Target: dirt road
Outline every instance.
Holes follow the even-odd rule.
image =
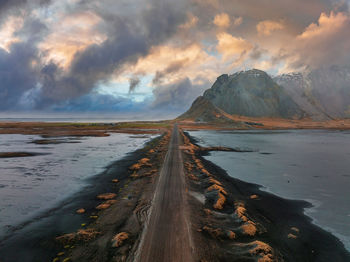
[[[185,177],[183,169],[183,161],[179,147],[180,139],[177,125],[175,124],[173,130],[171,139],[169,144],[169,148],[162,168],[151,207],[148,221],[143,234],[136,261],[142,262],[166,262],[179,261],[189,262],[193,261],[191,239],[189,227],[186,197],[186,192]]]

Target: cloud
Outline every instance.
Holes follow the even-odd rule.
[[[214,19],[213,22],[216,26],[221,27],[229,27],[231,22],[230,19],[229,15],[225,13],[220,13],[222,14],[217,14]]]
[[[186,111],[195,98],[202,94],[205,89],[209,88],[209,82],[205,82],[204,84],[198,85],[193,85],[189,78],[184,78],[169,84],[156,87],[153,92],[154,96],[154,100],[152,104],[152,108],[156,109],[171,110],[181,112]]]
[[[160,43],[165,40],[176,31],[177,26],[185,19],[185,15],[179,14],[177,7],[163,0],[161,4],[153,3],[150,7],[142,12],[142,19],[139,23],[135,23],[132,18],[123,18],[117,15],[110,16],[106,14],[103,18],[108,20],[107,36],[106,40],[99,44],[91,44],[82,51],[78,51],[73,58],[68,72],[64,72],[60,66],[54,65],[47,65],[52,68],[48,74],[43,70],[42,92],[43,98],[41,106],[46,106],[46,104],[80,96],[89,93],[101,81],[108,81],[109,77],[117,72],[123,65],[136,63],[139,58],[146,55],[153,45]]]
[[[78,51],[82,52],[84,49],[93,44],[100,44],[106,40],[106,35],[102,32],[98,32],[98,25],[102,23],[102,19],[91,11],[81,11],[79,12],[75,12],[71,14],[64,14],[59,19],[61,23],[54,23],[50,29],[50,33],[43,42],[38,45],[41,51],[46,53],[45,57],[46,61],[53,61],[64,68],[68,68],[72,61],[75,55]]]
[[[232,58],[233,57],[241,56],[246,53],[253,49],[253,45],[251,43],[244,39],[240,37],[235,37],[227,33],[223,32],[224,33],[219,33],[217,36],[218,43],[216,49],[217,47],[218,52],[222,54],[224,60],[227,60]]]
[[[91,92],[80,97],[63,101],[59,103],[52,106],[50,110],[54,111],[63,112],[87,112],[85,111],[94,112],[111,112],[115,111],[124,112],[136,112],[144,110],[148,106],[143,103],[138,103],[129,98],[125,97],[116,97],[112,95],[100,94],[96,92]]]
[[[179,24],[179,28],[184,29],[188,29],[192,28],[196,26],[199,20],[197,16],[195,16],[191,13],[189,13],[187,14],[188,18],[186,22],[180,25]]]
[[[18,8],[23,6],[29,3],[33,5],[42,5],[47,4],[52,0],[34,0],[30,1],[26,0],[3,0],[1,1],[0,2],[0,12],[4,12],[10,9],[14,8],[18,9]]]
[[[283,29],[284,28],[284,24],[280,21],[265,20],[260,22],[259,22],[256,27],[258,34],[262,36],[267,36],[271,35],[272,32]]]
[[[129,79],[129,93],[134,92],[137,87],[140,83],[140,79],[136,76],[133,76],[133,77]]]
[[[202,45],[195,43],[185,46],[180,46],[162,45],[153,47],[147,56],[140,58],[134,66],[128,66],[123,69],[125,73],[132,72],[132,74],[141,75],[152,75],[154,76],[152,80],[151,85],[167,84],[187,77],[193,82],[197,78],[214,80],[217,76],[216,68],[220,67],[220,60],[212,56],[205,51]]]
[[[233,20],[233,24],[234,26],[238,26],[242,24],[243,20],[243,18],[241,17],[234,17]]]
[[[35,62],[37,51],[33,46],[28,46],[27,44],[19,43],[13,43],[10,48],[10,53],[0,48],[0,78],[1,82],[0,91],[0,109],[5,110],[9,108],[17,108],[23,95],[36,86],[36,77],[37,73],[32,63]]]
[[[21,17],[11,16],[6,19],[5,23],[3,23],[0,29],[0,48],[1,48],[5,49],[8,53],[10,47],[13,43],[20,42],[20,38],[14,34],[23,27],[24,19]]]
[[[156,71],[156,74],[152,81],[153,85],[161,84],[162,81],[164,77],[168,77],[170,74],[178,72],[181,68],[183,68],[188,61],[189,59],[187,58],[183,58],[185,59],[178,60],[170,63],[164,70],[160,71]]]
[[[338,13],[330,12],[330,14],[322,13],[319,18],[317,23],[313,23],[306,27],[302,33],[298,35],[292,45],[288,46],[283,53],[280,54],[280,58],[285,60],[290,66],[290,68],[300,68],[304,67],[317,68],[321,66],[340,65],[350,65],[350,36],[349,32],[350,24],[350,17],[349,13],[341,12]]]

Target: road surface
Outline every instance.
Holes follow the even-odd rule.
[[[189,262],[193,261],[191,239],[188,218],[188,209],[186,199],[186,192],[185,177],[183,169],[183,162],[181,153],[179,147],[180,141],[178,128],[175,123],[173,130],[168,149],[160,174],[154,197],[151,206],[149,215],[140,244],[136,261],[142,262]]]

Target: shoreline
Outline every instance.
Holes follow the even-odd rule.
[[[101,201],[95,197],[102,192],[116,190],[123,187],[126,183],[129,175],[128,172],[129,167],[145,155],[147,150],[152,147],[160,141],[163,135],[161,135],[150,140],[141,148],[135,151],[128,153],[121,159],[114,161],[107,166],[104,171],[87,179],[87,185],[72,195],[62,201],[57,205],[25,222],[18,225],[12,230],[0,238],[0,262],[35,261],[52,261],[62,249],[62,245],[54,239],[58,236],[81,229],[83,224],[93,223],[95,219],[89,216],[98,213],[95,208]],[[76,214],[76,210],[82,207],[86,210],[86,214]],[[111,180],[117,178],[120,182],[117,184],[111,182]]]
[[[225,170],[206,159],[203,157],[209,154],[209,151],[200,150],[195,152],[196,157],[201,161],[204,167],[216,179],[221,182],[228,194],[232,194],[235,202],[237,202],[237,198],[245,204],[245,207],[250,216],[258,218],[259,223],[268,231],[261,234],[258,238],[269,244],[280,253],[280,259],[287,261],[350,261],[350,252],[346,250],[343,242],[331,233],[313,223],[311,218],[304,213],[306,208],[311,208],[312,204],[304,200],[296,200],[286,199],[272,193],[262,190],[263,186],[256,184],[246,182],[229,176]],[[298,229],[297,239],[287,237],[290,234],[293,227]],[[186,133],[191,143],[197,146],[197,142],[195,138]],[[232,213],[231,209],[224,207],[222,212],[227,213]],[[258,196],[258,199],[250,199],[253,195]],[[221,226],[220,222],[216,225]],[[271,220],[274,224],[272,227]],[[222,261],[226,261],[224,257]]]
[[[227,174],[228,176],[238,180],[246,183],[250,183],[258,186],[261,191],[271,194],[286,200],[287,201],[305,201],[310,205],[304,208],[303,214],[311,219],[313,224],[318,227],[331,234],[340,240],[343,244],[348,253],[350,250],[350,240],[348,234],[347,236],[342,234],[338,231],[330,226],[320,223],[319,222],[316,216],[313,215],[315,209],[317,209],[322,203],[316,200],[304,198],[304,199],[296,197],[294,198],[284,194],[280,194],[272,190],[268,185],[260,184],[243,180],[239,178],[231,176]],[[191,140],[196,144],[200,142],[194,137],[191,137]],[[209,151],[202,154],[203,157],[210,156],[210,152]],[[208,158],[203,158],[212,164],[217,165]],[[317,132],[322,130],[316,129],[308,131],[313,131]],[[276,130],[271,130],[273,131],[267,130],[274,133],[274,131],[279,132]],[[339,132],[344,132],[344,130],[339,130]],[[259,130],[259,132],[263,132],[263,130]],[[227,173],[224,169],[223,172]],[[327,131],[326,129],[322,131]],[[329,130],[334,131],[335,130]],[[251,132],[248,133],[251,134]]]

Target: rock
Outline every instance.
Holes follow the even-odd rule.
[[[291,227],[291,230],[297,233],[299,233],[300,230],[296,227]]]
[[[206,214],[207,215],[211,215],[213,212],[212,211],[208,209],[204,209],[204,211]]]
[[[219,210],[223,209],[223,207],[226,201],[226,199],[224,195],[220,193],[218,193],[218,198],[216,202],[213,206],[215,209],[219,209]]]
[[[289,233],[287,237],[290,239],[296,239],[297,237],[297,236],[291,233]]]
[[[108,200],[112,199],[116,197],[116,194],[114,193],[103,193],[105,194],[101,194],[96,197],[99,199],[104,200]]]
[[[114,247],[118,247],[122,246],[126,239],[127,240],[129,237],[128,233],[124,232],[121,232],[114,236],[114,238],[112,240],[112,246]]]
[[[202,231],[208,233],[212,238],[217,239],[221,237],[222,235],[223,237],[223,231],[219,228],[217,228],[215,229],[209,226],[203,226]]]
[[[76,213],[78,214],[82,214],[86,212],[84,208],[81,208],[77,210]]]
[[[241,229],[243,234],[251,236],[255,236],[257,231],[257,229],[254,222],[250,221],[248,221],[239,228]]]
[[[242,221],[245,222],[249,221],[248,220],[248,219],[246,215],[246,208],[242,205],[240,205],[236,207],[235,215]]]
[[[226,200],[225,196],[217,190],[213,191],[208,191],[205,193],[205,197],[209,202],[213,202],[213,208],[221,210],[221,208],[222,210],[224,205],[226,201]]]
[[[215,184],[214,184],[207,188],[207,191],[211,191],[216,190],[225,195],[227,195],[227,193],[222,186]]]
[[[103,203],[99,205],[95,208],[98,210],[103,210],[108,208],[112,205],[105,203]]]
[[[227,232],[228,238],[231,239],[231,240],[236,238],[236,234],[232,231],[231,230]]]
[[[249,250],[250,254],[259,256],[258,261],[259,262],[270,262],[274,261],[273,258],[273,249],[267,244],[261,241],[256,240],[251,243],[247,244],[250,245],[254,246],[253,247],[250,251]]]
[[[252,195],[251,194],[250,199],[258,199],[258,195],[254,195],[256,194]]]
[[[93,229],[81,229],[74,233],[70,233],[57,237],[56,240],[63,243],[69,243],[75,241],[89,241],[93,239],[98,235],[101,234],[101,233]]]

